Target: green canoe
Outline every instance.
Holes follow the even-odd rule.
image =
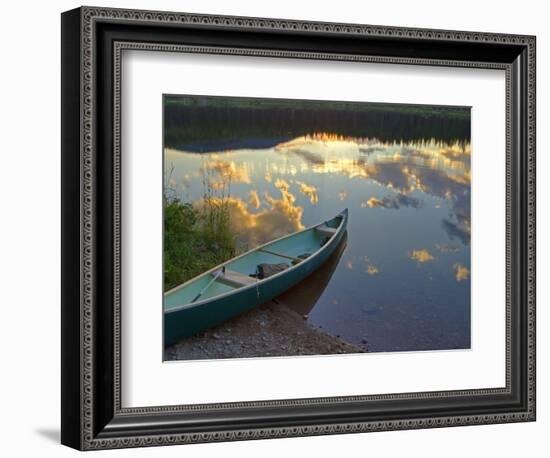
[[[322,265],[330,256],[339,244],[346,231],[348,214],[346,209],[332,219],[267,243],[230,260],[166,292],[164,296],[164,333],[165,345],[171,345],[183,338],[194,335],[273,299],[301,281]]]

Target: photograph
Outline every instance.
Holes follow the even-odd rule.
[[[470,254],[471,210],[471,107],[364,102],[163,94],[163,285],[164,361],[170,361],[416,351],[467,350],[471,346]]]

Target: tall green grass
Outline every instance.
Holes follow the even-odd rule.
[[[195,205],[184,201],[183,197],[178,194],[174,188],[166,187],[163,195],[164,221],[164,290],[166,291],[190,279],[235,256],[236,252],[235,236],[232,232],[230,226],[230,179],[226,177],[215,177],[214,172],[203,166],[203,199]]]

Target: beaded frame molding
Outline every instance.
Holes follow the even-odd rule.
[[[535,420],[535,37],[530,36],[252,18],[83,7],[62,13],[62,444],[84,450],[344,433],[513,422]],[[141,50],[291,58],[496,69],[506,71],[506,386],[502,388],[266,401],[129,408],[121,406],[120,293],[120,197],[121,157],[120,130],[121,57],[123,50]]]

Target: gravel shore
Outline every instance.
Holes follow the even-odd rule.
[[[309,325],[303,316],[281,303],[276,303],[272,301],[209,330],[200,335],[186,339],[166,349],[165,360],[191,360],[281,356],[318,355],[354,353],[363,353],[365,350],[326,333]]]

